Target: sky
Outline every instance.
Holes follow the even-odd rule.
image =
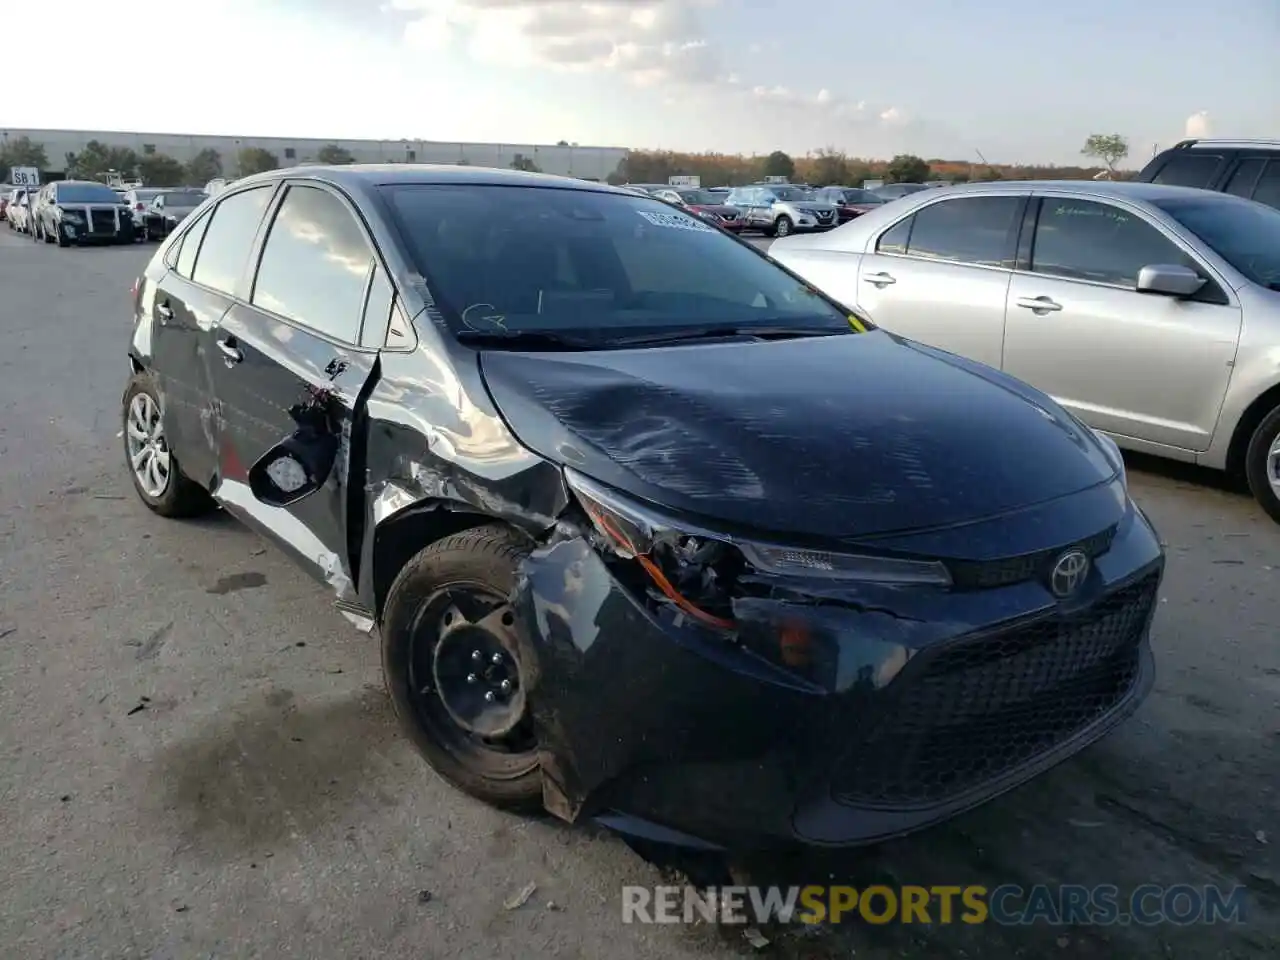
[[[263,136],[556,143],[752,154],[781,149],[796,155],[831,147],[861,157],[886,157],[905,152],[934,158],[1013,163],[1080,163],[1080,147],[1090,133],[1121,133],[1132,144],[1128,165],[1140,166],[1156,148],[1186,136],[1280,137],[1280,2],[1241,0],[1218,8],[1198,0],[969,0],[915,0],[903,7],[862,0],[810,0],[798,5],[752,0],[173,0],[62,0],[42,19],[72,46],[56,71],[49,72],[44,42],[8,44],[2,72],[10,79],[40,77],[35,96],[17,96],[24,83],[10,82],[0,100],[0,128],[55,128]],[[122,49],[145,51],[149,40],[171,66],[130,79],[113,72],[98,86],[77,69],[76,47],[97,58],[91,37],[119,35]]]

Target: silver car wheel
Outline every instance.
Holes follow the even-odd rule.
[[[1272,443],[1266,459],[1266,476],[1273,493],[1280,499],[1280,434],[1277,434]]]
[[[138,485],[147,496],[157,499],[164,495],[170,481],[170,455],[164,433],[159,407],[150,395],[143,393],[136,393],[131,400],[126,426],[126,445],[131,467]]]

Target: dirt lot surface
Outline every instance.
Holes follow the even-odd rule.
[[[143,248],[67,249],[35,245],[0,228],[0,616],[0,952],[24,958],[224,957],[547,958],[892,957],[1177,958],[1280,957],[1280,531],[1251,502],[1200,472],[1131,459],[1131,487],[1167,542],[1170,563],[1154,632],[1160,677],[1151,699],[1117,734],[1032,784],[946,826],[870,852],[746,864],[747,875],[762,882],[1034,883],[1244,885],[1250,890],[1244,925],[1089,928],[914,926],[765,930],[770,946],[754,949],[737,928],[622,925],[620,887],[660,882],[661,872],[604,831],[513,819],[460,796],[431,774],[397,733],[380,680],[376,645],[331,610],[325,593],[271,546],[228,518],[178,524],[152,516],[133,498],[117,439],[128,333],[129,285],[151,252]],[[517,910],[503,904],[532,881],[537,891]]]

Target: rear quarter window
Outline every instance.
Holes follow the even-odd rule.
[[[1224,158],[1220,155],[1194,151],[1181,151],[1170,154],[1164,162],[1155,168],[1154,173],[1150,178],[1150,182],[1169,185],[1199,188],[1209,188],[1213,182],[1218,169]]]

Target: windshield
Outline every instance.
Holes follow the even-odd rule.
[[[200,192],[185,191],[167,192],[161,195],[165,206],[180,207],[195,207],[205,199],[206,195]]]
[[[570,189],[460,185],[395,185],[382,188],[412,258],[453,329],[486,333],[565,332],[594,339],[730,325],[744,327],[753,324],[851,332],[845,314],[748,246],[659,201],[629,195]]]
[[[849,204],[878,204],[884,202],[884,198],[867,190],[853,188],[841,191],[842,202]]]
[[[56,200],[57,204],[78,203],[101,203],[118,204],[123,198],[110,188],[104,185],[88,184],[60,184],[56,191]]]
[[[778,200],[789,202],[811,199],[809,193],[801,188],[786,186],[772,186],[768,188],[768,192],[772,193]]]
[[[1218,195],[1209,195],[1204,198],[1185,198],[1157,200],[1152,202],[1197,236],[1246,278],[1261,285],[1280,290],[1280,211],[1255,202]]]
[[[684,203],[694,205],[715,205],[721,202],[722,197],[705,190],[685,190],[679,191],[679,195]]]

